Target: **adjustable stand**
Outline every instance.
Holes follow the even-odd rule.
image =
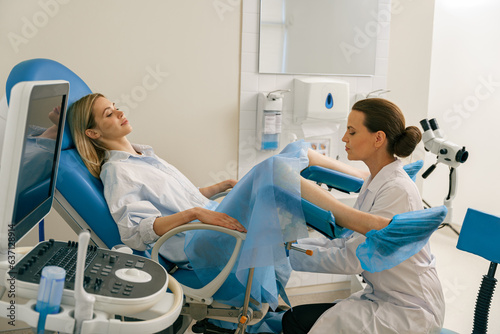
[[[460,233],[450,224],[452,220],[453,212],[452,202],[456,194],[456,169],[450,166],[449,181],[449,190],[447,195],[443,202],[447,209],[448,209],[448,213],[444,221],[440,226],[439,229],[446,227],[448,227],[458,236]],[[421,175],[425,180],[435,168],[437,163],[431,166]],[[423,199],[424,204],[425,204],[430,208],[431,206]]]
[[[450,224],[452,220],[453,212],[452,201],[454,198],[456,194],[456,169],[452,167],[450,167],[449,180],[449,191],[447,196],[444,201],[444,205],[448,208],[448,213],[446,217],[444,222],[441,224],[439,228],[448,227],[459,236],[459,232]]]

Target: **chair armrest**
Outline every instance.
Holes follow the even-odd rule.
[[[318,166],[310,166],[302,171],[301,174],[304,178],[320,183],[326,184],[329,188],[333,188],[347,193],[354,192],[356,193],[359,192],[363,184],[364,180],[360,178],[344,173],[335,170],[322,167]]]
[[[221,197],[225,197],[229,192],[230,190],[222,192],[216,194],[211,197],[210,196],[210,200],[215,200]]]
[[[247,235],[244,233],[218,226],[201,223],[188,223],[170,230],[157,240],[151,252],[151,257],[154,261],[158,261],[158,256],[159,250],[162,244],[171,237],[181,232],[192,230],[209,230],[216,231],[227,234],[234,237],[237,241],[232,254],[228,262],[221,272],[209,283],[200,289],[195,289],[182,285],[183,290],[185,295],[192,300],[203,303],[208,305],[212,303],[213,299],[212,297],[225,281],[230,273],[236,262],[243,242]]]
[[[301,202],[304,215],[307,225],[313,228],[324,236],[330,239],[334,239],[340,237],[344,228],[340,227],[335,224],[335,218],[331,212],[323,209],[312,203],[302,198]]]

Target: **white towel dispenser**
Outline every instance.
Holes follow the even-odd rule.
[[[299,124],[305,120],[341,120],[346,118],[349,111],[349,85],[346,81],[317,77],[319,78],[303,78],[294,80],[294,121]]]

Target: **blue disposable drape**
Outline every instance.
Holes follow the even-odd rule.
[[[301,204],[300,189],[300,171],[308,166],[307,151],[310,145],[302,141],[298,141],[288,145],[284,150],[260,163],[244,176],[214,210],[225,213],[241,222],[248,230],[239,259],[228,279],[214,297],[218,301],[237,306],[242,304],[249,268],[255,268],[251,295],[257,302],[268,302],[273,309],[278,305],[278,294],[281,286],[285,286],[291,272],[283,243],[308,236]],[[186,234],[185,251],[191,265],[199,280],[205,284],[218,274],[227,262],[232,252],[235,242],[234,238],[217,232],[199,230]],[[275,191],[278,187],[287,191]]]

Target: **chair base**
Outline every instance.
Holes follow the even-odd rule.
[[[207,334],[230,334],[234,333],[234,330],[226,329],[216,326],[212,324],[207,320],[209,319],[202,319],[204,320],[197,321],[191,328],[194,333]]]
[[[222,328],[212,324],[207,320],[209,319],[203,319],[203,320],[196,322],[192,327],[192,329],[193,333],[206,334],[231,334],[235,333],[235,330],[228,329]],[[257,333],[260,334],[274,334],[272,333]],[[248,334],[246,331],[244,334]]]

